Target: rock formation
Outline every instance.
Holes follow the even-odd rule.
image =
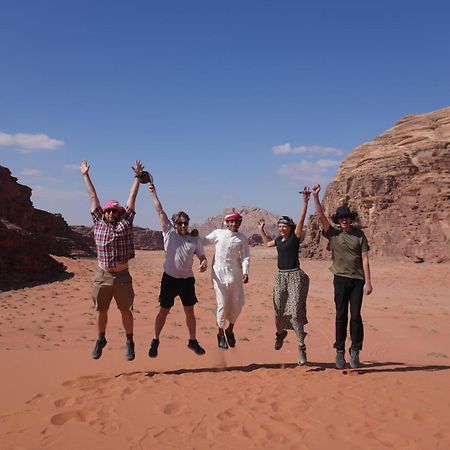
[[[325,213],[330,216],[344,197],[349,197],[349,206],[358,212],[361,224],[368,238],[373,254],[396,257],[405,257],[418,262],[424,261],[441,262],[450,261],[450,107],[429,113],[404,117],[393,127],[372,141],[358,146],[341,165],[337,173],[325,192],[323,202]],[[317,222],[313,219],[309,221],[303,252],[304,256],[327,257],[326,240],[321,236]]]
[[[262,219],[264,219],[266,224],[265,227],[266,233],[270,236],[275,237],[278,235],[277,216],[270,212],[261,208],[245,206],[240,206],[235,208],[226,208],[223,213],[218,215],[207,218],[203,224],[199,225],[193,225],[192,228],[197,228],[199,231],[201,236],[205,236],[212,231],[218,228],[225,228],[224,221],[225,215],[233,211],[237,212],[242,215],[243,221],[239,231],[249,238],[249,243],[252,245],[257,245],[263,243],[259,235],[258,222]]]
[[[163,242],[162,232],[135,226],[133,229],[134,235],[135,250],[160,250],[164,249]],[[86,243],[88,243],[94,253],[96,252],[96,248],[93,235],[92,227],[82,226],[71,226],[70,228],[75,232],[83,236]]]
[[[31,199],[31,188],[17,183],[17,178],[11,176],[11,172],[5,167],[0,166],[0,278],[3,282],[17,279],[28,280],[50,279],[54,276],[58,277],[65,270],[64,266],[53,259],[50,255],[67,256],[93,255],[90,247],[86,244],[81,236],[73,232],[60,214],[53,214],[34,208]]]

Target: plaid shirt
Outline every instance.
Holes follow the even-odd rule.
[[[100,266],[106,269],[115,267],[119,264],[125,263],[135,257],[133,233],[133,220],[136,212],[126,207],[118,222],[112,223],[108,223],[104,221],[102,207],[98,207],[91,213],[94,224],[93,228],[95,244],[96,242],[98,261]]]

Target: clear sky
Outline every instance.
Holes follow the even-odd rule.
[[[242,205],[258,206],[279,214],[298,215],[301,187],[319,182],[325,187],[352,148],[376,137],[405,115],[429,112],[450,105],[450,2],[430,0],[325,1],[207,0],[137,1],[94,0],[0,0],[0,164],[8,167],[19,182],[33,188],[32,200],[35,207],[62,214],[70,224],[90,224],[89,202],[79,170],[80,160],[87,159],[91,165],[91,176],[102,203],[111,197],[125,203],[132,183],[132,164],[139,158],[153,175],[162,204],[169,214],[184,208],[195,223],[222,212],[223,208]],[[136,225],[159,228],[146,187],[138,194]]]

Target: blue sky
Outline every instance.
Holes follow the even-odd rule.
[[[111,197],[125,203],[133,177],[130,166],[139,158],[154,177],[159,196],[168,213],[184,208],[196,223],[229,207],[243,205],[258,206],[279,214],[299,215],[299,188],[319,182],[325,187],[351,149],[391,128],[403,115],[423,113],[449,106],[450,52],[449,1],[381,0],[376,2],[352,1],[185,1],[136,1],[2,0],[0,20],[0,164],[8,167],[19,182],[33,188],[32,200],[36,208],[62,213],[70,224],[90,224],[89,203],[79,170],[80,160],[87,159],[91,165],[91,176],[102,203]],[[149,195],[144,186],[138,198],[136,225],[159,228]]]

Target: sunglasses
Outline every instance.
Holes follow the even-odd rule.
[[[116,209],[105,209],[104,212],[107,213],[111,213],[118,212],[118,210]]]
[[[342,215],[338,217],[338,221],[339,220],[351,219],[351,216],[349,215]]]
[[[178,221],[177,220],[176,225],[181,226],[185,225],[186,226],[190,225],[189,224],[189,222],[185,221]]]

